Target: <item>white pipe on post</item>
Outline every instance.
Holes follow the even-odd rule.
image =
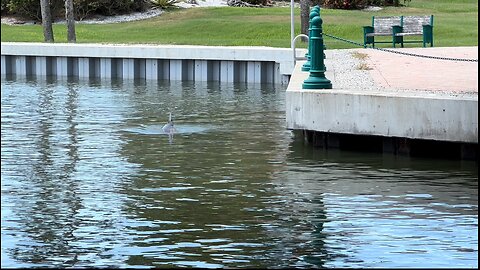
[[[291,0],[291,48],[294,49],[294,36],[295,38],[294,29],[294,0]]]

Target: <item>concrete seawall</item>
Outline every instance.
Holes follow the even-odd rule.
[[[365,49],[349,50],[349,61],[356,62],[356,65],[347,67],[341,62],[339,51],[327,49],[325,63],[327,68],[326,77],[332,81],[333,89],[304,90],[301,85],[310,73],[301,71],[302,62],[298,63],[292,75],[286,94],[286,107],[287,128],[305,132],[306,139],[314,140],[316,145],[338,147],[341,143],[339,138],[347,138],[352,141],[352,136],[345,137],[344,135],[370,136],[380,138],[380,147],[385,152],[410,152],[409,145],[402,144],[403,150],[399,149],[398,140],[416,140],[454,143],[458,143],[461,155],[472,156],[472,150],[476,153],[478,145],[478,63],[469,63],[464,67],[456,66],[457,62],[430,59],[422,60],[407,56],[399,56]],[[434,69],[425,69],[420,66],[424,63],[419,63],[417,68],[405,70],[405,64],[401,61],[406,61],[415,67],[415,62],[426,61],[429,65],[433,65]],[[385,67],[377,68],[376,64],[385,62],[393,57],[400,57]],[[432,54],[442,49],[422,50],[421,53]],[[359,53],[363,55],[364,61],[355,58]],[[478,49],[467,47],[468,52]],[[459,78],[455,78],[457,72],[462,73]],[[461,48],[454,48],[458,52]]]
[[[233,47],[153,45],[108,45],[102,44],[20,43],[1,42],[1,75],[68,76],[106,78],[144,79],[155,80],[159,79],[234,82],[269,83],[287,84],[294,66],[291,49],[263,47]]]

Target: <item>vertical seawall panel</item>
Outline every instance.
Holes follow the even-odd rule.
[[[195,60],[195,69],[194,73],[195,77],[195,81],[207,81],[209,80],[208,73],[208,61],[204,60]]]
[[[145,79],[150,80],[158,80],[159,78],[158,73],[159,75],[158,62],[156,59],[146,59],[145,62]]]
[[[182,80],[188,80],[190,81],[195,79],[195,61],[193,60],[182,60],[182,69],[183,73]]]
[[[78,76],[83,78],[87,78],[90,77],[90,63],[89,58],[83,58],[83,57],[78,59]]]
[[[67,57],[57,57],[56,62],[56,74],[54,74],[58,77],[64,76],[68,76],[68,61]]]
[[[220,64],[220,81],[225,82],[233,82],[234,80],[234,62],[232,61],[221,61]]]
[[[46,66],[47,67],[46,61],[47,63],[46,57],[44,56],[39,56],[41,57],[36,57],[35,64],[35,70],[37,77],[47,76]]]
[[[18,75],[24,76],[27,74],[26,69],[26,57],[24,56],[18,56],[16,57],[15,58],[15,73]]]
[[[169,79],[172,80],[182,80],[183,71],[182,68],[182,60],[181,60],[173,59],[175,60],[170,60],[169,71]]]
[[[133,79],[134,77],[134,59],[122,59],[122,76],[120,77],[127,79]]]
[[[100,61],[100,78],[105,79],[111,79],[112,77],[112,60],[109,58],[101,58]]]

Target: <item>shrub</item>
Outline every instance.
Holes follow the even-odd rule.
[[[174,5],[180,2],[177,0],[151,0],[152,4],[157,7],[164,9],[174,8],[176,6]]]
[[[258,5],[265,6],[270,5],[270,1],[268,0],[245,0],[245,2],[246,2],[253,5]]]
[[[323,0],[323,6],[328,8],[345,9],[360,9],[364,8],[368,6],[399,6],[400,4],[400,0]],[[404,4],[411,1],[412,0],[403,0]]]

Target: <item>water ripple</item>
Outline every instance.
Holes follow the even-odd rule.
[[[285,128],[285,87],[267,85],[178,82],[92,81],[46,79],[41,81],[20,78],[15,81],[2,79],[1,139],[2,209],[2,267],[139,268],[165,267],[234,268],[321,268],[346,267],[371,268],[478,267],[478,169],[476,164],[423,159],[415,160],[390,159],[381,155],[317,149],[305,145]],[[170,111],[180,131],[171,138],[160,132]]]

